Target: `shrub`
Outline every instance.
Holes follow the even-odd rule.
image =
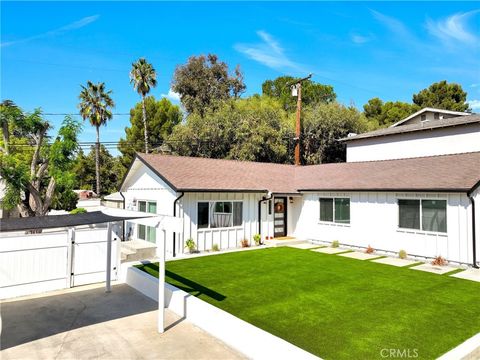
[[[407,257],[407,252],[404,250],[400,250],[398,254],[398,257],[401,259],[406,259]]]
[[[242,248],[246,248],[250,246],[248,240],[246,239],[242,239],[240,243]]]
[[[431,263],[432,265],[437,266],[444,266],[448,264],[447,260],[441,256],[438,256],[434,258],[434,259]]]
[[[253,237],[253,239],[256,245],[259,246],[261,242],[261,235],[259,234],[255,234]]]
[[[369,254],[373,254],[375,251],[374,247],[373,249],[369,244],[367,248],[365,251],[365,253]]]
[[[195,251],[196,247],[196,245],[193,239],[192,238],[188,238],[190,239],[187,239],[186,243],[186,247],[188,248],[190,253],[193,253]]]
[[[220,251],[219,245],[217,244],[213,244],[212,247],[212,251]]]
[[[76,208],[72,210],[68,213],[73,214],[80,214],[87,213],[87,210],[84,208]]]
[[[339,246],[339,242],[338,240],[334,240],[331,244],[331,247],[334,248],[338,248]]]

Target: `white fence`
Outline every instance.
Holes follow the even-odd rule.
[[[106,275],[107,227],[97,227],[74,230],[67,230],[37,234],[2,234],[0,241],[0,299],[26,295],[91,283],[105,281]],[[113,231],[112,239],[112,279],[116,279],[119,266],[119,242],[118,237]]]

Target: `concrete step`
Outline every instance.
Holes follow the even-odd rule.
[[[277,247],[282,246],[296,245],[301,244],[305,244],[309,243],[309,242],[305,240],[298,239],[292,238],[294,239],[276,239],[266,240],[264,241],[267,246]]]
[[[143,240],[135,239],[137,240],[126,241],[121,243],[121,261],[136,261],[140,260],[151,259],[155,257],[156,253],[156,245],[152,243]]]

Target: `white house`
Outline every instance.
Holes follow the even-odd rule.
[[[347,145],[347,162],[382,160],[451,154],[480,151],[480,114],[459,113],[464,115],[453,117],[446,117],[454,114],[448,114],[444,116],[430,119],[430,115],[438,114],[440,110],[436,112],[419,112],[387,128],[352,136],[342,139]],[[427,116],[426,120],[419,120],[423,115]]]
[[[262,238],[291,236],[303,239],[329,241],[337,240],[343,244],[362,247],[372,246],[377,249],[396,252],[402,249],[411,255],[433,257],[440,255],[452,262],[474,265],[480,258],[480,244],[474,233],[475,224],[480,224],[479,211],[474,216],[474,205],[479,203],[480,167],[480,151],[459,154],[379,161],[342,163],[305,166],[299,166],[148,154],[137,154],[121,186],[127,209],[175,215],[183,220],[183,235],[177,234],[167,240],[167,255],[172,256],[185,251],[185,241],[189,238],[194,240],[199,250],[209,250],[215,243],[222,248],[237,247],[242,239],[252,240],[253,234],[260,233]],[[131,238],[138,238],[153,242],[158,234],[149,227],[128,225],[127,230]]]

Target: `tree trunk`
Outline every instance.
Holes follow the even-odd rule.
[[[143,115],[144,131],[145,152],[147,155],[148,153],[148,132],[147,127],[146,110],[145,99],[145,95],[142,95],[142,111]]]
[[[96,190],[97,196],[100,196],[100,161],[99,159],[100,145],[99,126],[96,126],[96,140],[95,157],[96,177]]]
[[[3,141],[4,150],[7,156],[9,153],[9,134],[8,123],[9,122],[5,121],[2,123]]]

